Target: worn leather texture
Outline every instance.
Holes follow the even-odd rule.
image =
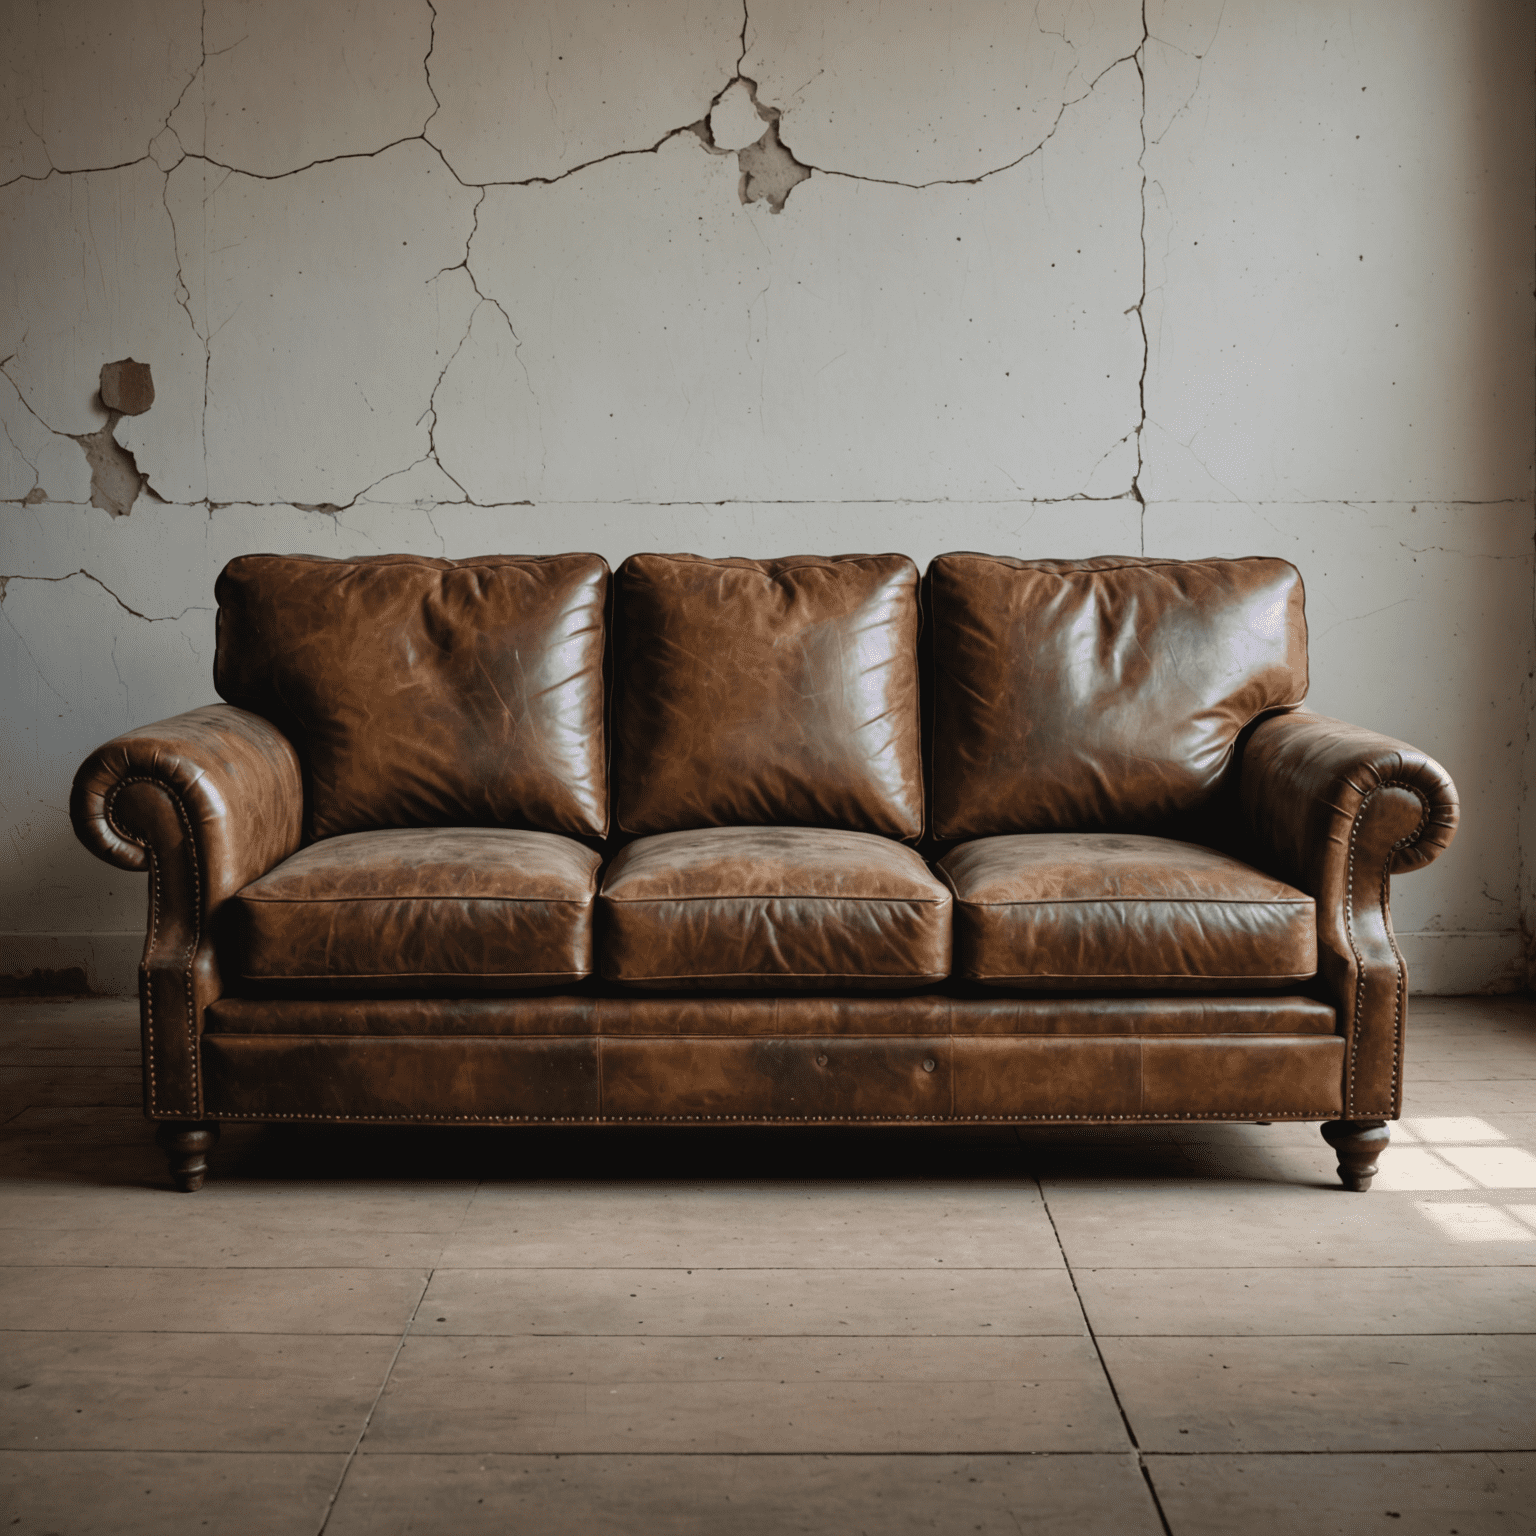
[[[206,1029],[212,1034],[309,1036],[544,1036],[847,1037],[909,1034],[925,1036],[1174,1036],[1335,1035],[1335,1013],[1329,1005],[1305,996],[1148,996],[1084,997],[950,996],[932,992],[901,996],[591,994],[586,992],[516,997],[222,998],[208,1009]]]
[[[700,829],[649,836],[627,845],[611,863],[600,892],[599,968],[605,979],[628,986],[667,989],[812,988],[905,989],[941,980],[949,974],[951,950],[951,894],[910,847],[872,834],[799,827],[735,827]]]
[[[581,981],[592,969],[593,909],[601,857],[585,845],[555,834],[524,829],[445,828],[391,830],[343,835],[311,844],[239,892],[231,905],[234,953],[243,979],[304,990],[425,989],[447,992],[545,987]]]
[[[777,824],[845,828],[915,841],[924,829],[917,663],[918,607],[916,566],[902,555],[707,560],[687,555],[637,555],[625,560],[616,577],[614,762],[616,824],[624,832],[646,834],[709,826]]]
[[[607,829],[603,664],[608,568],[596,554],[540,557],[487,556],[459,561],[400,555],[338,560],[306,555],[246,555],[229,562],[217,582],[218,638],[214,683],[223,698],[275,721],[296,744],[307,774],[310,832],[315,838],[384,827],[435,825],[513,826],[600,837]]]
[[[1215,849],[1137,833],[1037,833],[986,838],[962,844],[939,862],[938,870],[955,893],[956,972],[983,985],[1085,991],[1170,991],[1293,988],[1313,977],[1318,964],[1315,913],[1312,897]]]
[[[1344,1115],[1350,1119],[1394,1118],[1400,1113],[1408,986],[1407,969],[1393,937],[1390,913],[1390,876],[1427,865],[1450,845],[1460,814],[1455,787],[1439,763],[1400,741],[1323,716],[1298,711],[1261,723],[1245,744],[1239,770],[1240,800],[1253,857],[1316,899],[1321,993],[1336,1008],[1348,1049]]]
[[[198,1045],[205,1009],[223,990],[215,936],[215,926],[228,897],[299,847],[304,800],[298,759],[290,743],[265,718],[225,705],[213,705],[127,732],[93,751],[75,775],[69,806],[78,839],[96,855],[124,870],[149,872],[147,937],[139,974],[146,1114],[157,1117],[198,1118],[203,1108]]]
[[[961,1038],[930,1036],[787,1038],[310,1037],[210,1034],[204,1040],[208,1114],[219,1119],[444,1123],[767,1124],[1250,1120],[1325,1119],[1339,1114],[1343,1041],[1336,1036],[1175,1038]]]
[[[1307,690],[1306,632],[1301,577],[1289,563],[1275,559],[1174,561],[1113,557],[1082,561],[1032,561],[959,552],[935,558],[928,572],[933,670],[932,833],[942,840],[1039,831],[1157,830],[1210,800],[1225,779],[1240,731],[1263,712],[1298,705]]]

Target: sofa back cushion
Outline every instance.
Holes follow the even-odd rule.
[[[615,582],[614,818],[620,831],[645,834],[709,826],[781,824],[843,828],[914,840],[923,832],[923,802],[917,660],[918,574],[912,560],[902,555],[807,557],[762,561],[640,554],[623,562]]]
[[[1302,578],[1287,561],[1265,558],[1176,561],[1111,556],[1085,561],[1031,561],[967,553],[938,556],[929,569],[933,654],[933,832],[940,839],[1055,830],[1151,829],[1208,801],[1218,788],[1244,725],[1265,711],[1301,703],[1308,685]]]
[[[397,555],[341,560],[305,555],[247,555],[229,562],[215,586],[219,607],[215,686],[224,699],[270,719],[293,740],[306,771],[309,832],[316,838],[360,830],[431,825],[505,826],[601,837],[607,830],[603,665],[608,567],[596,554],[546,557],[489,556],[457,561]]]

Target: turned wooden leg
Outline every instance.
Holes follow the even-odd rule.
[[[1358,1192],[1367,1191],[1378,1168],[1377,1160],[1388,1144],[1390,1137],[1389,1127],[1383,1119],[1353,1121],[1345,1120],[1323,1122],[1321,1129],[1323,1137],[1337,1153],[1339,1174],[1346,1189]]]
[[[201,1189],[207,1173],[207,1155],[218,1141],[220,1128],[217,1122],[180,1122],[166,1121],[159,1124],[155,1140],[167,1153],[170,1174],[176,1189],[185,1193]]]

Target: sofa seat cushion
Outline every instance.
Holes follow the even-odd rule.
[[[1093,833],[1004,835],[968,842],[950,852],[937,867],[955,893],[957,972],[984,985],[1056,991],[1168,991],[1292,987],[1314,975],[1318,962],[1313,898],[1235,859],[1207,847],[1148,836]]]
[[[592,919],[600,856],[584,845],[552,833],[518,829],[440,828],[386,830],[343,835],[309,845],[245,888],[231,902],[238,968],[246,980],[311,991],[496,991],[565,984],[585,978],[592,969]]]
[[[609,868],[599,899],[601,913],[600,970],[605,978],[633,987],[675,989],[905,989],[941,981],[951,970],[951,895],[912,849],[872,834],[800,827],[731,827],[672,832],[640,839],[624,848]]]

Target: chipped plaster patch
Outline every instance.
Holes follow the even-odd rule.
[[[707,118],[711,146],[724,151],[735,152],[757,144],[763,135],[766,118],[757,106],[754,84],[737,76],[728,86],[713,106]]]
[[[85,456],[91,472],[90,504],[116,517],[128,517],[139,494],[146,487],[147,477],[140,472],[133,455],[116,441],[114,431],[123,413],[110,410],[107,422],[93,434],[72,434]]]
[[[811,169],[799,162],[780,140],[777,120],[771,122],[759,141],[740,150],[738,156],[741,175],[738,194],[743,205],[765,199],[774,215],[783,212],[787,198],[794,187],[811,176]]]

